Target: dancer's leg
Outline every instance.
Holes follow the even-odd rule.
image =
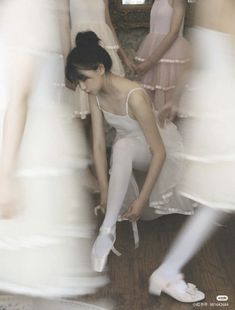
[[[133,167],[146,170],[150,161],[151,157],[149,149],[142,143],[133,139],[124,138],[119,140],[114,144],[113,149],[112,159],[111,172],[109,183],[108,195],[107,208],[105,216],[103,223],[101,227],[109,228],[113,228],[112,234],[115,234],[115,227],[123,202],[128,189],[129,184],[132,173]],[[102,256],[106,255],[109,251],[112,245],[110,238],[106,235],[100,234],[96,240],[96,252],[98,256]]]
[[[177,274],[201,247],[207,240],[217,227],[215,222],[222,220],[225,214],[223,211],[207,207],[201,206],[196,214],[189,219],[179,234],[160,268],[165,273],[169,275],[173,275]]]
[[[108,195],[107,208],[103,226],[108,227],[112,227],[116,222],[120,212],[128,187],[132,173],[133,167],[138,168],[142,170],[146,170],[150,161],[151,156],[149,150],[143,144],[136,141],[132,139],[125,138],[120,140],[114,145],[113,150],[111,172],[109,183]]]
[[[220,210],[215,209],[207,207],[201,206],[196,214],[189,219],[181,231],[178,236],[166,257],[160,267],[152,274],[152,278],[156,277],[160,277],[166,279],[173,279],[179,274],[181,270],[185,265],[195,254],[207,240],[217,227],[216,224],[217,221],[221,221],[224,217],[226,213]],[[178,290],[183,293],[187,289],[187,284],[182,280],[174,284],[174,288]]]

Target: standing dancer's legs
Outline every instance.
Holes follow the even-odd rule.
[[[163,262],[157,270],[153,273],[151,277],[150,282],[154,283],[155,279],[161,279],[165,281],[163,282],[171,281],[177,278],[182,269],[194,255],[198,252],[201,247],[208,239],[211,235],[217,228],[216,222],[224,219],[226,213],[219,209],[215,209],[204,206],[200,206],[198,212],[187,221],[185,225],[182,229],[165,258]],[[174,290],[178,291],[179,294],[184,294],[188,287],[188,286],[184,280],[179,280],[174,283]]]

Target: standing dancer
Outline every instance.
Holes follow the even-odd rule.
[[[161,265],[152,275],[150,279],[150,293],[159,295],[163,292],[182,302],[192,302],[199,301],[205,298],[205,294],[197,289],[194,285],[186,283],[183,279],[181,271],[184,266],[197,252],[215,230],[215,222],[222,220],[226,213],[234,211],[235,207],[234,177],[235,171],[235,133],[234,121],[235,109],[234,105],[235,99],[234,89],[235,85],[235,62],[234,58],[235,24],[234,16],[235,12],[235,5],[233,0],[197,0],[196,25],[192,32],[192,38],[194,42],[195,62],[195,68],[192,73],[192,77],[187,84],[178,108],[178,113],[181,118],[179,126],[184,142],[185,150],[182,156],[186,159],[185,171],[178,189],[181,194],[201,204],[197,213],[187,222]]]
[[[185,9],[185,0],[155,0],[151,9],[150,28],[150,32],[141,44],[137,53],[136,59],[139,63],[136,67],[137,74],[143,86],[148,92],[154,104],[156,110],[160,110],[165,104],[170,104],[174,90],[179,80],[189,65],[190,55],[190,47],[188,42],[183,36]]]
[[[73,110],[67,101],[67,92],[62,86],[64,78],[64,61],[61,45],[68,33],[68,2],[49,0],[13,0],[1,2],[0,19],[0,68],[1,92],[0,109],[1,113],[0,124],[1,131],[0,154],[0,291],[44,297],[76,296],[82,294],[92,293],[107,282],[105,276],[98,276],[92,271],[89,256],[95,227],[92,219],[91,210],[87,207],[88,197],[84,191],[80,174],[87,167],[85,144],[83,134],[76,121],[72,118]]]

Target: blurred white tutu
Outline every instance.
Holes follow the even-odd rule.
[[[34,80],[30,81],[31,93],[28,102],[27,120],[21,145],[18,166],[15,181],[19,194],[19,213],[17,217],[10,219],[0,218],[0,290],[20,294],[47,297],[73,296],[95,292],[97,288],[107,283],[106,275],[98,275],[92,271],[90,260],[90,252],[95,229],[90,200],[83,185],[83,173],[88,164],[86,146],[82,129],[77,121],[72,117],[73,109],[70,101],[71,93],[64,86],[64,63],[59,47],[58,30],[54,13],[57,8],[55,0],[43,1],[12,0],[3,2],[1,13],[3,18],[0,23],[0,43],[1,47],[0,70],[0,79],[2,87],[0,102],[0,121],[1,137],[5,113],[8,106],[9,97],[15,86],[12,82],[12,69],[19,70],[24,68],[19,62],[19,68],[11,65],[16,64],[19,53],[23,55],[24,59],[31,58],[38,59],[35,68]],[[30,15],[29,21],[23,20]]]
[[[186,161],[184,176],[178,187],[181,194],[206,205],[217,208],[230,209],[234,210],[235,206],[235,181],[234,177],[235,173],[235,127],[234,123],[235,109],[235,68],[235,51],[232,41],[232,37],[227,34],[199,27],[194,29],[192,34],[195,47],[196,57],[196,65],[191,77],[182,96],[179,108],[179,114],[181,117],[179,124],[179,129],[183,137],[184,147],[184,152],[182,156]]]

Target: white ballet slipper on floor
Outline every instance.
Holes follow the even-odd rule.
[[[184,291],[180,289],[177,288],[177,283],[178,285],[179,281],[183,281],[183,275],[179,274],[175,277],[171,279],[164,279],[164,277],[160,275],[156,272],[154,272],[151,276],[149,282],[149,290],[150,294],[154,294],[155,295],[160,296],[162,292],[170,296],[178,301],[185,303],[191,303],[200,301],[204,299],[205,298],[205,294],[199,290],[198,290],[194,284],[190,283],[184,283],[186,284],[186,288]]]

